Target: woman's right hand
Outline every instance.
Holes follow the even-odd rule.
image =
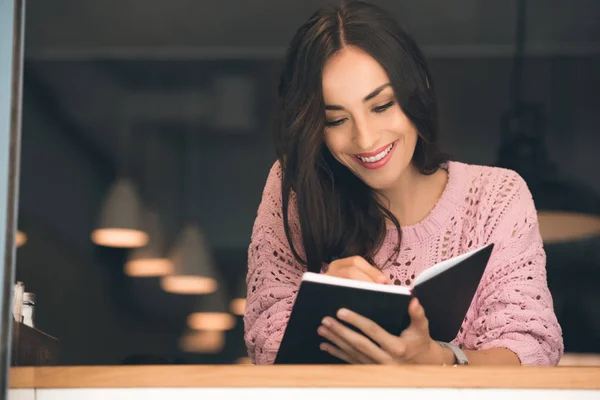
[[[349,279],[386,284],[392,284],[391,280],[381,271],[370,264],[363,258],[358,256],[349,257],[335,260],[329,264],[328,271],[324,274],[326,275]]]

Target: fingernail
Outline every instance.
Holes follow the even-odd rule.
[[[339,310],[337,314],[339,318],[344,318],[348,316],[349,316],[349,314],[348,310],[342,308],[342,309]]]
[[[322,326],[320,326],[317,331],[319,335],[324,336],[326,333],[326,328],[325,328]]]
[[[322,324],[327,327],[330,327],[332,324],[331,320],[327,317],[322,320]]]
[[[326,345],[322,343],[321,345],[320,343],[320,350],[325,351],[326,351]]]

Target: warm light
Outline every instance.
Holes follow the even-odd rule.
[[[23,232],[21,231],[17,231],[16,236],[16,245],[17,247],[21,247],[23,245],[27,242],[27,235]]]
[[[208,312],[196,312],[189,315],[187,320],[189,328],[196,330],[209,331],[223,331],[232,329],[235,325],[236,321],[234,317],[228,313]]]
[[[539,211],[538,218],[541,236],[545,243],[551,243],[568,242],[600,235],[600,216],[586,214],[567,212],[561,212]]]
[[[174,275],[170,276],[166,276],[161,279],[161,288],[167,292],[181,294],[207,294],[215,292],[217,288],[217,282],[215,279],[211,278],[196,276],[181,276]]]
[[[173,272],[173,264],[169,259],[163,258],[143,258],[129,261],[126,263],[124,271],[126,275],[133,277],[149,277],[164,276]]]
[[[139,230],[118,228],[103,228],[101,229],[97,229],[92,232],[91,238],[94,243],[101,246],[124,248],[133,248],[145,246],[150,238],[147,233]]]
[[[241,357],[236,360],[236,364],[252,364],[252,362],[250,358],[248,357]]]
[[[236,298],[238,299],[233,299],[230,304],[230,309],[232,313],[236,315],[243,316],[245,313],[246,299],[244,298]]]
[[[179,345],[180,349],[186,352],[211,353],[217,353],[224,347],[225,341],[224,333],[220,331],[206,331],[204,332],[195,332],[187,334],[180,338]]]
[[[573,353],[564,353],[558,365],[561,366],[591,366],[600,367],[600,354]]]

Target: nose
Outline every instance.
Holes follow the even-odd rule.
[[[378,143],[380,139],[380,134],[378,130],[371,126],[369,124],[367,120],[363,118],[361,119],[356,118],[354,127],[353,132],[353,140],[356,146],[362,151],[366,151],[373,150]]]

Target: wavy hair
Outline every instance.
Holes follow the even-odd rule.
[[[374,265],[374,257],[387,234],[386,219],[390,220],[396,228],[398,239],[395,256],[400,252],[401,228],[399,222],[378,198],[373,190],[333,157],[324,143],[325,111],[322,89],[322,72],[327,61],[345,46],[353,46],[361,49],[378,61],[388,75],[398,103],[419,134],[411,163],[423,174],[434,174],[447,159],[438,144],[438,116],[433,82],[424,57],[415,42],[387,12],[371,4],[359,1],[343,1],[337,5],[325,7],[314,14],[296,32],[286,54],[278,90],[278,101],[274,123],[274,138],[277,155],[282,168],[282,211],[285,233],[295,258],[313,272],[319,272],[323,263],[358,254]],[[296,196],[303,248],[307,259],[302,259],[292,241],[288,217],[291,194]]]

